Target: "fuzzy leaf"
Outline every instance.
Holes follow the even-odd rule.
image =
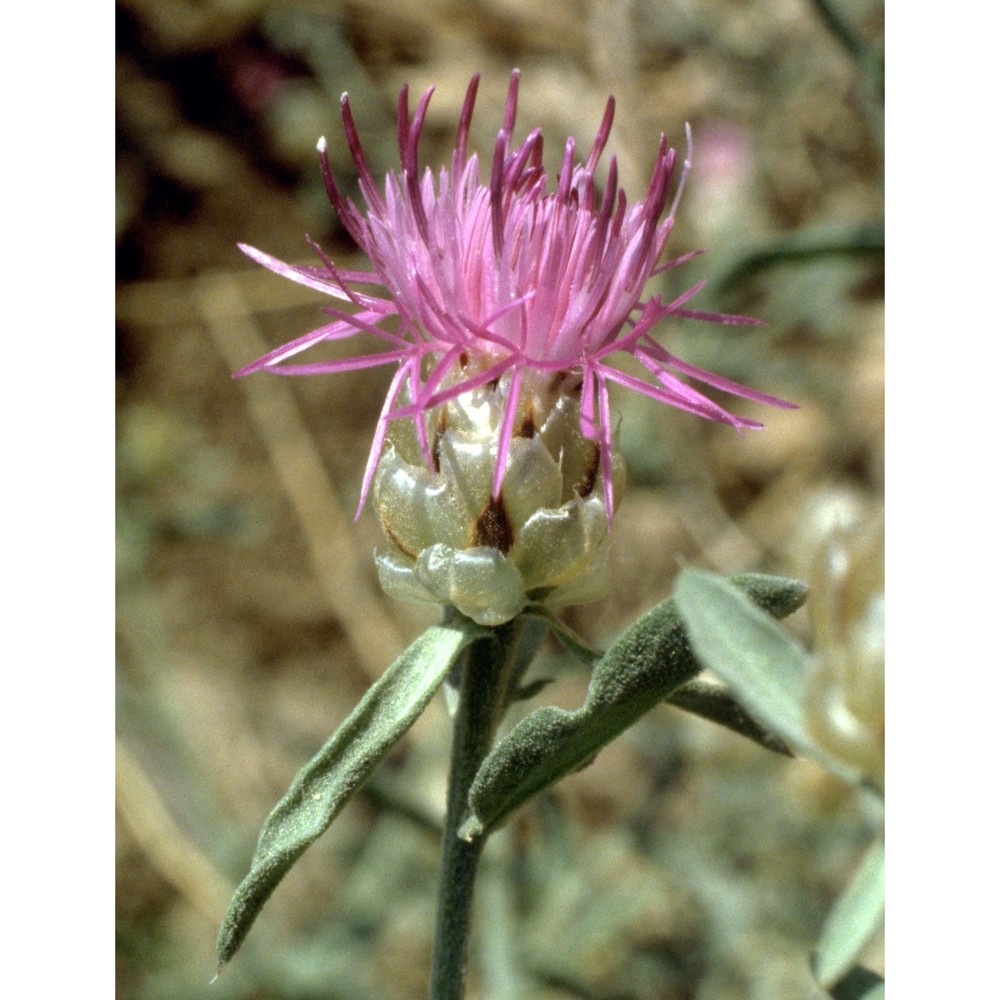
[[[470,814],[459,833],[470,840],[497,826],[519,806],[541,790],[588,763],[606,745],[677,688],[694,677],[701,670],[690,649],[678,611],[671,598],[650,611],[624,633],[595,664],[586,700],[579,710],[571,712],[550,706],[536,710],[519,723],[486,757],[470,789]],[[755,601],[775,615],[786,615],[801,605],[806,594],[803,584],[781,578],[750,575],[733,579]]]
[[[304,850],[324,832],[349,799],[423,711],[463,649],[488,631],[457,615],[447,625],[431,627],[403,652],[367,692],[359,704],[314,758],[298,773],[289,790],[264,822],[248,874],[237,888],[220,928],[217,945],[217,957],[220,969],[236,952],[268,897]]]
[[[846,780],[856,782],[860,777],[854,770],[835,760],[815,745],[806,728],[804,710],[807,654],[791,635],[758,609],[732,583],[719,576],[687,567],[680,575],[676,591],[676,600],[697,659],[730,686],[734,694],[759,721],[788,743]]]
[[[729,694],[724,685],[709,678],[697,677],[678,688],[665,699],[667,703],[736,732],[779,754],[791,756],[791,752],[785,742],[762,726]],[[592,648],[553,615],[551,611],[543,606],[532,606],[524,613],[535,615],[543,619],[568,651],[584,666],[592,667],[604,654]]]
[[[871,847],[851,881],[829,915],[823,928],[814,962],[814,973],[820,984],[827,988],[843,979],[867,942],[881,924],[884,907],[884,843],[880,840]]]

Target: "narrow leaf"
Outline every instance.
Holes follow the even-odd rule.
[[[814,973],[820,984],[827,988],[842,979],[856,960],[865,945],[881,924],[884,907],[884,845],[881,839],[871,847],[851,881],[829,915],[823,928],[814,962]]]
[[[523,613],[543,620],[566,649],[584,666],[591,666],[599,660],[603,654],[598,650],[591,648],[586,642],[555,616],[551,610],[543,605],[530,605]]]
[[[267,898],[305,849],[324,832],[348,800],[423,711],[463,649],[487,631],[457,615],[448,625],[431,627],[409,647],[370,688],[356,708],[314,758],[298,774],[289,789],[264,823],[248,874],[237,889],[220,928],[216,951],[219,967],[228,962],[239,947]]]
[[[546,679],[537,681],[523,687],[521,681],[533,660],[548,631],[546,623],[536,617],[524,616],[520,640],[517,645],[514,661],[511,668],[507,698],[507,705],[514,701],[530,698],[547,683]]]
[[[791,635],[758,609],[730,582],[719,576],[687,567],[680,575],[676,591],[676,600],[698,660],[725,681],[750,713],[780,737],[846,780],[854,782],[860,780],[856,771],[835,760],[815,745],[806,728],[804,710],[807,654]]]
[[[588,763],[605,746],[648,711],[699,672],[700,666],[693,656],[673,600],[668,600],[650,611],[624,633],[595,664],[586,700],[574,713],[550,706],[532,712],[495,746],[482,765],[471,787],[469,800],[470,816],[459,833],[469,840],[498,825],[531,796]],[[800,606],[806,591],[801,583],[773,577],[745,576],[733,581],[774,614],[785,615]]]
[[[885,988],[884,979],[876,973],[859,966],[855,966],[829,990],[830,996],[835,1000],[885,1000]]]
[[[784,741],[761,725],[736,701],[721,683],[706,677],[696,677],[675,690],[665,701],[669,704],[727,728],[752,740],[768,750],[787,756],[792,756],[792,752]]]

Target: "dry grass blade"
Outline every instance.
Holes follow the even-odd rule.
[[[212,925],[216,924],[227,903],[233,887],[213,866],[176,824],[151,780],[137,760],[120,741],[116,741],[116,806],[119,816],[131,835],[158,873],[172,885],[188,903]]]
[[[291,386],[279,379],[246,379],[242,381],[249,411],[298,519],[316,576],[359,662],[370,676],[377,677],[405,645],[396,624],[384,609],[370,569],[370,554],[357,546],[351,534],[351,526],[293,398]],[[268,349],[237,279],[224,273],[197,278],[194,290],[196,303],[208,333],[230,370],[235,370],[248,355],[263,354]]]

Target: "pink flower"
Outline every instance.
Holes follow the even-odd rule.
[[[487,184],[481,183],[478,156],[466,152],[479,76],[472,78],[460,116],[451,168],[419,174],[418,145],[433,87],[423,95],[411,120],[406,87],[398,102],[398,136],[402,171],[387,175],[383,193],[366,162],[346,94],[341,98],[343,125],[367,206],[365,214],[341,194],[334,181],[323,138],[318,147],[326,190],[346,229],[370,260],[372,271],[341,270],[314,244],[323,267],[292,266],[250,247],[240,246],[247,255],[276,273],[353,305],[353,313],[325,307],[331,322],[271,352],[236,373],[239,377],[263,370],[286,375],[329,374],[382,365],[396,365],[375,433],[361,488],[359,514],[369,491],[390,420],[413,418],[428,467],[434,465],[423,414],[476,388],[509,378],[493,483],[494,498],[500,492],[521,392],[542,377],[568,373],[565,383],[580,394],[580,429],[586,438],[598,444],[609,521],[612,510],[610,384],[617,384],[674,407],[741,429],[763,425],[731,414],[683,381],[682,375],[731,394],[781,408],[790,404],[681,361],[653,339],[652,329],[668,316],[750,326],[758,320],[693,311],[685,305],[704,286],[701,282],[670,303],[642,293],[649,279],[698,255],[701,251],[661,262],[689,165],[686,161],[668,213],[662,219],[677,156],[661,134],[656,162],[645,197],[630,207],[617,184],[617,163],[613,156],[601,196],[594,175],[612,125],[615,101],[611,98],[586,162],[576,162],[574,139],[568,139],[554,192],[542,164],[543,135],[535,128],[519,147],[513,146],[519,72],[511,77],[503,124],[497,135]],[[312,345],[361,333],[383,341],[384,350],[346,360],[286,363]],[[653,384],[614,368],[614,357],[630,354],[652,374]],[[394,333],[381,326],[398,317]],[[382,286],[375,293],[357,287]]]

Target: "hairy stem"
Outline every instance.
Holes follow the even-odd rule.
[[[460,1000],[464,996],[474,885],[485,836],[466,843],[457,836],[466,813],[469,788],[483,759],[491,747],[496,728],[508,702],[508,691],[523,623],[516,620],[494,630],[493,635],[472,645],[462,659],[459,698],[454,720],[453,742],[430,988],[430,1000]]]

